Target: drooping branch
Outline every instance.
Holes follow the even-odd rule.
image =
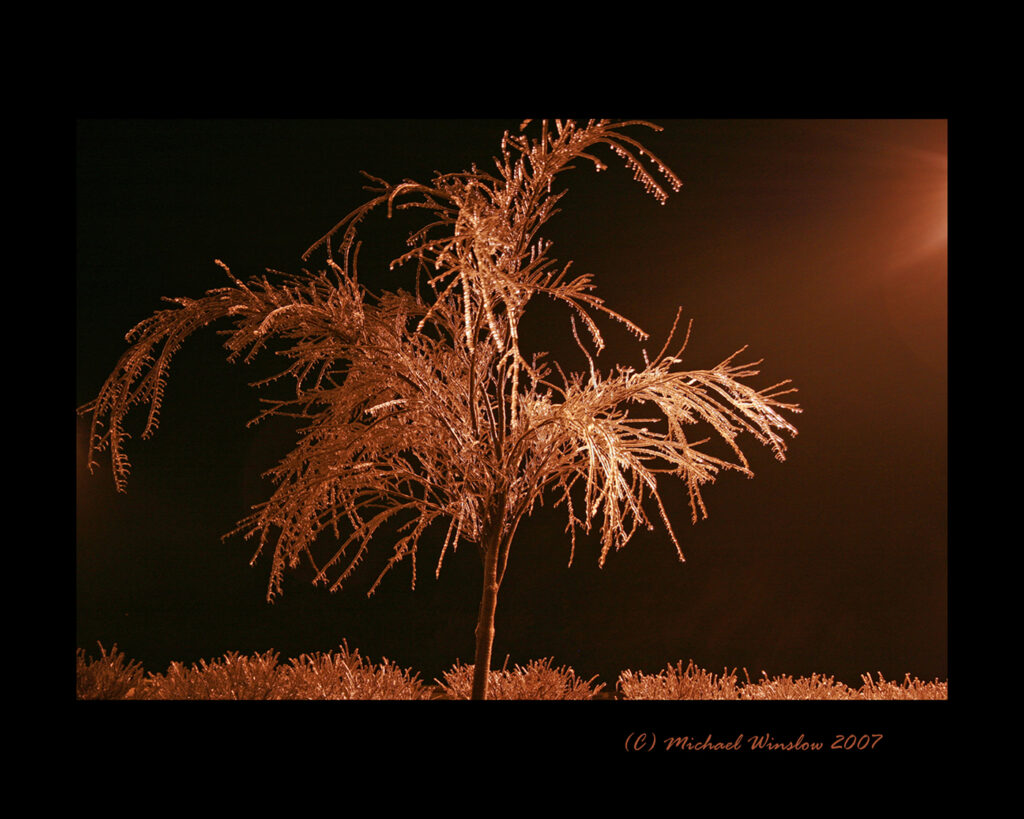
[[[520,510],[528,509],[553,487],[559,504],[565,502],[574,553],[576,528],[589,532],[595,520],[600,518],[602,566],[610,550],[624,547],[639,526],[650,528],[652,523],[644,509],[644,497],[651,498],[682,560],[682,551],[663,506],[657,478],[666,474],[683,480],[687,487],[694,522],[707,515],[700,489],[725,469],[753,474],[737,438],[744,432],[772,448],[780,460],[786,455],[783,434],[797,434],[782,412],[800,412],[797,406],[779,399],[792,391],[785,382],[759,391],[744,381],[757,375],[756,364],[734,364],[738,352],[710,370],[686,371],[678,369],[679,357],[660,357],[639,372],[625,367],[603,378],[592,365],[588,379],[575,375],[562,391],[558,402],[536,395],[524,403],[529,416],[515,446],[510,449],[506,473],[518,475],[513,494]],[[711,430],[735,455],[732,461],[710,454],[700,447],[709,440],[690,441],[683,427],[699,424]],[[576,515],[571,492],[582,486],[582,518]]]
[[[178,307],[159,311],[135,326],[125,337],[131,344],[94,400],[81,408],[80,413],[92,413],[89,470],[97,466],[92,454],[110,448],[116,489],[124,492],[130,467],[123,445],[126,438],[124,419],[134,405],[149,405],[143,439],[148,438],[156,431],[171,361],[186,339],[200,329],[226,318],[235,324],[224,345],[230,362],[248,350],[247,361],[256,355],[273,336],[294,342],[290,354],[297,360],[279,376],[295,376],[299,389],[316,366],[333,360],[359,339],[363,319],[361,295],[351,282],[331,282],[325,274],[301,279],[286,277],[283,283],[272,283],[265,277],[242,284],[219,259],[235,286],[215,289],[198,299],[178,298],[166,300]]]

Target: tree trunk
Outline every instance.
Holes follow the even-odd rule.
[[[485,539],[484,570],[483,588],[476,632],[475,664],[471,699],[479,700],[487,699],[488,677],[491,662],[492,648],[495,631],[494,626],[498,589],[497,571],[500,522],[493,534]]]

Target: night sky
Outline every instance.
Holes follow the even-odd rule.
[[[947,385],[946,120],[658,120],[664,132],[633,131],[683,179],[684,187],[662,207],[609,155],[609,170],[598,175],[584,162],[560,179],[569,191],[544,235],[556,242],[551,255],[595,277],[599,295],[650,333],[649,352],[659,350],[679,307],[694,326],[684,365],[709,368],[745,344],[747,360],[762,359],[760,387],[791,378],[803,410],[785,464],[747,439],[755,479],[728,472],[704,493],[710,518],[692,527],[683,484],[662,483],[662,492],[687,559],[681,564],[664,530],[639,534],[599,570],[597,536],[579,542],[572,568],[562,510],[543,509],[521,527],[498,600],[494,664],[549,657],[613,688],[619,670],[654,672],[678,661],[760,675],[823,673],[857,686],[863,673],[947,679]],[[229,365],[214,327],[193,336],[175,359],[156,437],[127,443],[133,468],[126,495],[115,493],[108,460],[91,476],[85,467],[89,418],[76,423],[77,645],[93,653],[113,643],[152,672],[237,651],[278,650],[283,658],[349,644],[375,660],[385,656],[431,681],[457,660],[471,663],[482,570],[469,545],[448,556],[438,581],[432,571],[440,545],[423,542],[415,591],[403,562],[370,599],[365,595],[391,550],[384,542],[338,594],[312,587],[304,570],[286,576],[284,596],[267,604],[268,558],[249,566],[254,546],[239,537],[220,540],[272,486],[259,476],[289,450],[293,432],[287,421],[245,428],[260,409],[260,393],[246,384],[273,371],[274,361]],[[163,304],[160,297],[195,296],[228,283],[215,257],[244,279],[270,268],[298,272],[303,251],[367,196],[359,170],[393,181],[489,165],[504,130],[518,128],[518,120],[79,120],[77,127],[77,407],[93,398],[125,348],[124,333]],[[401,252],[408,225],[380,215],[366,222],[359,279],[372,290],[412,287],[412,271],[387,272],[386,261]],[[531,327],[538,347],[580,367],[565,316],[539,309]],[[641,362],[642,345],[609,321],[600,366]],[[128,428],[141,433],[142,411]]]

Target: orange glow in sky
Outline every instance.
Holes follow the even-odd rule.
[[[941,154],[924,152],[907,156],[912,175],[908,176],[906,189],[902,196],[901,209],[905,214],[905,222],[900,226],[904,239],[902,246],[903,253],[898,255],[894,261],[894,267],[901,268],[923,262],[946,247],[948,235],[947,210],[947,157]]]

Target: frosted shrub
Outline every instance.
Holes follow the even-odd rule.
[[[578,677],[573,669],[567,666],[551,668],[552,658],[531,661],[524,667],[517,665],[511,670],[504,668],[489,672],[488,697],[492,699],[515,700],[590,700],[604,688],[604,683],[593,685],[597,675],[587,680]],[[450,699],[470,699],[473,684],[474,664],[457,664],[443,674],[444,681],[436,681],[442,686],[445,696]]]
[[[735,671],[718,676],[700,668],[691,661],[684,670],[680,662],[656,674],[650,675],[628,670],[621,673],[616,685],[621,698],[630,700],[832,700],[869,699],[947,699],[947,684],[939,681],[924,683],[907,675],[903,685],[885,681],[881,674],[877,683],[868,675],[863,675],[864,685],[859,689],[854,689],[830,676],[815,673],[796,678],[790,675],[781,675],[771,678],[763,670],[761,679],[754,684],[747,675],[746,684],[738,683]]]
[[[101,656],[95,659],[86,656],[84,649],[78,648],[76,652],[76,699],[92,699],[109,700],[131,698],[136,695],[144,673],[141,663],[127,660],[124,654],[119,653],[115,642],[109,654],[99,643]]]
[[[721,677],[697,666],[690,660],[686,668],[682,667],[681,661],[674,666],[669,664],[664,671],[651,675],[629,670],[621,672],[617,682],[617,688],[622,698],[629,700],[694,700],[739,699],[735,670],[731,673],[724,669]]]
[[[231,650],[222,659],[211,661],[202,660],[188,668],[177,662],[172,662],[166,674],[149,674],[144,687],[144,696],[148,699],[173,700],[265,700],[289,698],[288,681],[285,668],[277,664],[278,652],[269,651],[248,657]]]
[[[83,648],[76,649],[76,694],[78,699],[249,700],[428,700],[437,697],[433,686],[426,686],[412,670],[402,668],[385,658],[376,664],[343,642],[338,651],[303,654],[282,666],[273,650],[247,657],[233,651],[216,660],[187,666],[173,661],[165,674],[145,674],[141,662],[129,660],[114,645],[108,653],[100,643],[100,658],[87,657]],[[702,669],[691,660],[684,669],[681,661],[653,675],[627,670],[620,673],[615,687],[621,700],[948,700],[948,684],[937,679],[927,683],[906,674],[902,683],[888,682],[880,672],[877,681],[869,674],[862,675],[863,685],[857,690],[820,673],[802,677],[780,675],[770,679],[765,671],[755,684],[746,673],[746,685],[738,682],[735,670],[718,675]],[[595,685],[596,675],[585,681],[569,666],[552,667],[553,657],[507,668],[508,656],[502,668],[488,672],[488,698],[508,700],[592,700],[604,689],[604,683]],[[442,699],[471,699],[475,665],[457,663],[438,682]]]
[[[937,679],[932,682],[926,683],[916,678],[911,679],[910,674],[906,674],[902,684],[886,681],[880,671],[877,682],[873,680],[870,674],[862,675],[863,685],[852,695],[859,699],[883,700],[943,700],[948,699],[948,682],[941,682]]]
[[[833,677],[828,677],[814,673],[809,677],[800,677],[795,679],[789,675],[782,675],[768,680],[766,672],[762,671],[762,679],[756,684],[748,682],[742,689],[740,693],[742,699],[755,700],[817,700],[850,699],[854,697],[854,692],[842,682],[836,682]]]
[[[344,642],[338,652],[304,654],[292,660],[288,671],[290,696],[295,699],[332,700],[420,700],[433,698],[430,691],[411,670],[405,670],[383,657],[381,664],[374,664],[359,654],[358,649],[351,652]]]

